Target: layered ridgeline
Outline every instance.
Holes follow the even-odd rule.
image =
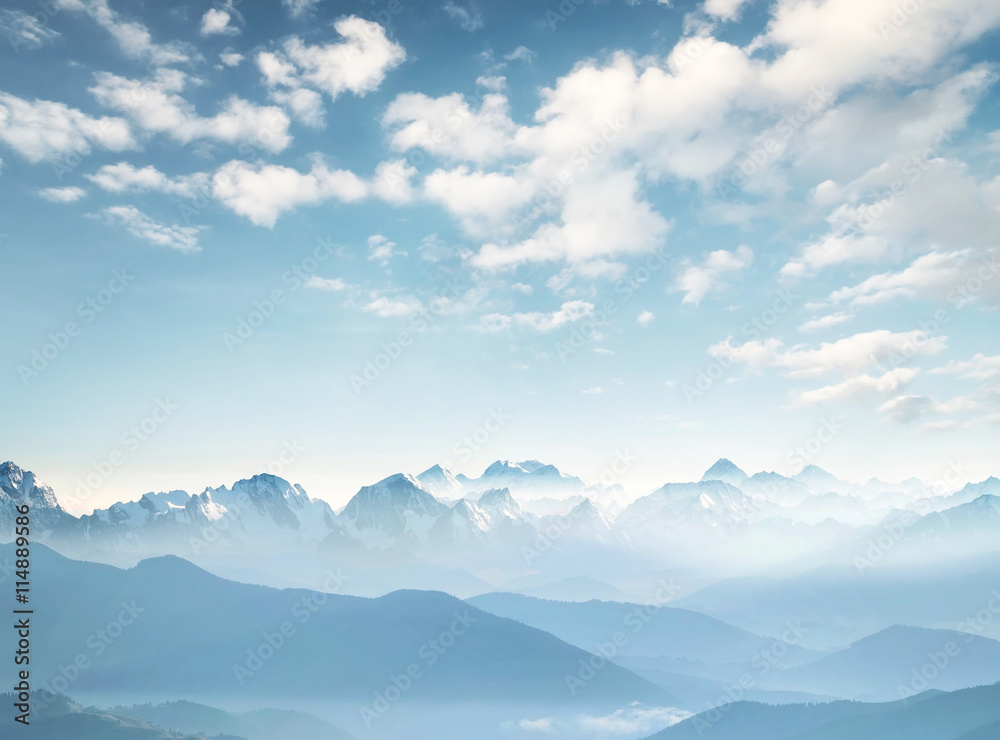
[[[611,713],[634,702],[650,706],[674,706],[676,702],[669,692],[623,668],[606,662],[584,674],[592,655],[534,627],[493,615],[441,592],[402,591],[374,599],[299,589],[281,590],[223,580],[175,556],[147,559],[130,569],[68,559],[41,545],[34,545],[32,568],[40,584],[32,594],[32,632],[44,638],[44,648],[31,653],[35,709],[43,709],[49,692],[70,694],[78,700],[129,705],[184,700],[231,710],[240,707],[306,711],[366,737],[401,737],[402,728],[417,727],[430,706],[449,716],[488,714],[486,725],[518,720],[532,712],[575,714],[583,711]],[[0,683],[15,686],[13,661],[0,664]],[[14,607],[12,593],[4,589],[0,603],[7,610]],[[14,558],[13,545],[2,545],[0,559]],[[159,714],[144,710],[132,714],[156,721]],[[423,736],[448,737],[440,730]],[[566,676],[581,676],[569,687]]]
[[[59,505],[57,495],[33,474],[10,462],[0,464],[0,541],[12,539],[15,505],[31,502],[35,538],[68,556],[127,566],[151,555],[176,554],[226,576],[272,585],[319,587],[332,560],[356,576],[345,591],[374,596],[402,587],[437,588],[463,597],[497,589],[570,599],[602,598],[645,599],[664,571],[686,573],[685,591],[721,575],[749,575],[785,565],[801,569],[839,564],[861,575],[915,562],[943,562],[1000,550],[1000,480],[993,478],[953,491],[935,491],[914,478],[894,485],[876,480],[854,485],[810,465],[791,478],[768,471],[749,475],[724,458],[713,465],[698,482],[668,483],[646,495],[630,500],[619,486],[592,486],[539,461],[497,461],[475,479],[435,466],[417,475],[398,473],[360,489],[340,511],[279,476],[263,474],[193,494],[183,491],[149,493],[76,518]]]

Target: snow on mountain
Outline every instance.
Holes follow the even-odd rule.
[[[586,486],[579,478],[561,473],[555,466],[542,464],[536,460],[531,460],[515,463],[505,460],[499,460],[490,465],[478,479],[472,479],[462,475],[457,476],[457,480],[467,491],[476,492],[496,488],[507,488],[516,496],[529,499],[550,496],[561,497],[582,491]]]
[[[420,485],[438,499],[456,500],[465,496],[466,492],[462,485],[451,472],[436,464],[415,477]]]
[[[399,544],[404,536],[409,540],[426,535],[438,517],[448,513],[449,508],[440,502],[411,475],[399,473],[388,477],[370,486],[362,487],[342,511],[340,516],[353,534],[367,544],[383,547],[394,542]]]
[[[428,540],[433,546],[466,548],[475,545],[485,544],[491,527],[489,518],[475,503],[466,499],[461,499],[435,521],[428,534]]]
[[[746,473],[732,462],[725,458],[720,458],[702,476],[701,481],[719,480],[736,487],[740,486],[746,481],[748,477]]]
[[[75,519],[61,508],[52,489],[36,477],[32,472],[24,470],[12,462],[8,461],[0,464],[0,538],[12,538],[16,524],[17,513],[16,507],[25,503],[29,504],[31,511],[32,537],[37,540],[47,538],[51,532],[71,524]]]
[[[797,474],[793,478],[807,486],[812,494],[820,494],[829,492],[846,493],[851,491],[856,487],[852,484],[839,479],[835,476],[813,464],[807,465]]]
[[[491,489],[479,495],[476,502],[478,507],[488,518],[492,526],[504,518],[515,519],[522,517],[522,511],[520,505],[511,495],[508,488]]]
[[[625,509],[615,521],[615,525],[634,539],[639,538],[653,544],[666,533],[679,530],[703,530],[707,528],[718,531],[729,530],[743,526],[760,517],[762,510],[766,505],[747,496],[737,488],[722,481],[712,479],[696,483],[678,484],[667,484],[647,496],[638,499]]]

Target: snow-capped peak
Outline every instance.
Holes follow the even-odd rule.
[[[745,472],[729,460],[725,458],[719,458],[703,475],[700,481],[717,480],[722,481],[731,485],[739,486],[749,478]]]

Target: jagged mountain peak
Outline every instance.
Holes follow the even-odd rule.
[[[700,481],[719,480],[734,485],[738,485],[747,480],[748,476],[743,470],[726,458],[719,458],[703,475]]]

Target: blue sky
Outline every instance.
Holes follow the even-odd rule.
[[[108,0],[8,3],[0,14],[0,186],[3,192],[2,255],[4,456],[38,472],[79,512],[152,490],[220,485],[269,467],[335,504],[388,473],[446,462],[473,476],[495,458],[537,458],[593,480],[623,451],[636,460],[621,481],[634,492],[698,475],[723,454],[747,469],[794,473],[807,461],[853,479],[941,478],[953,466],[969,481],[995,473],[1000,397],[997,305],[1000,300],[1000,128],[997,90],[999,6],[982,0],[906,3],[884,0],[649,2],[310,2],[145,4]]]

